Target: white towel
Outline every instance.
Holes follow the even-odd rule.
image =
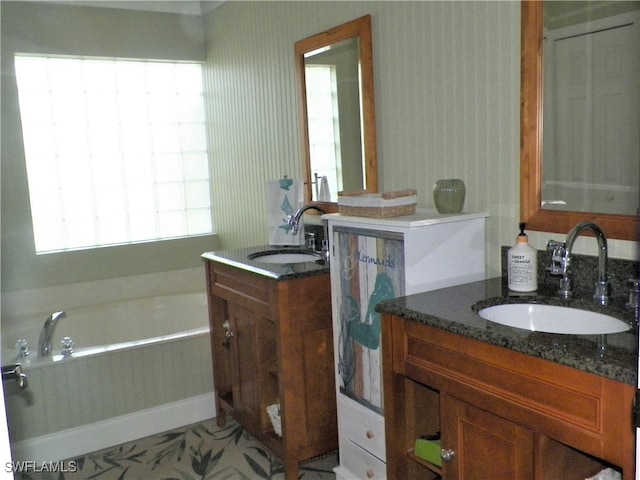
[[[319,177],[320,185],[319,193],[318,198],[319,201],[327,202],[331,201],[328,181],[327,176],[321,176],[323,177]]]
[[[266,187],[267,203],[267,223],[269,235],[269,245],[304,245],[305,236],[303,223],[300,220],[300,227],[295,235],[292,234],[288,221],[289,216],[294,214],[304,203],[304,192],[302,180],[298,180],[283,178],[283,179],[267,181]]]
[[[588,478],[585,480],[620,480],[622,477],[620,473],[613,469],[609,468],[603,470],[594,476]]]

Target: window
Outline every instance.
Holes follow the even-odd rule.
[[[15,61],[36,252],[42,253],[201,235],[213,233],[201,64],[150,61],[17,55]]]

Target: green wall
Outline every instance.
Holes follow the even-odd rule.
[[[467,188],[466,210],[487,212],[487,275],[500,275],[500,246],[512,244],[519,220],[520,3],[516,1],[307,1],[228,1],[203,17],[26,2],[0,2],[2,17],[1,242],[2,291],[8,291],[200,266],[200,253],[218,248],[217,238],[208,237],[35,257],[33,250],[27,187],[11,58],[13,50],[160,58],[205,59],[205,83],[210,146],[214,220],[222,249],[266,243],[265,182],[285,175],[300,179],[302,172],[301,139],[294,56],[294,42],[366,14],[372,15],[375,93],[380,187],[384,191],[417,188],[419,207],[433,208],[432,187],[438,178],[463,178]],[[636,242],[609,241],[611,257],[638,258]],[[529,240],[539,250],[558,233],[532,232]],[[589,243],[578,253],[595,254],[595,246]]]

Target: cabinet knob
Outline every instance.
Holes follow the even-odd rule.
[[[456,452],[452,449],[441,449],[440,455],[442,460],[446,463],[448,463],[452,461],[456,458]]]
[[[371,430],[367,430],[366,433],[366,437],[369,439],[373,439],[375,435],[373,431]]]
[[[231,337],[232,339],[235,335],[232,330],[231,332],[229,321],[225,321],[223,324],[223,329],[225,330],[224,335],[224,339],[222,343],[224,347],[229,347],[230,345]]]
[[[366,475],[368,479],[374,478],[375,474],[375,472],[373,470],[369,469],[366,471]]]

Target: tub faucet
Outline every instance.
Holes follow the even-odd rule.
[[[314,209],[324,214],[326,212],[317,206],[313,205],[305,205],[296,211],[293,215],[289,216],[288,221],[288,225],[292,227],[292,234],[295,235],[297,234],[299,228],[299,224],[302,214],[306,211],[310,209]]]
[[[607,264],[608,250],[606,237],[602,229],[596,224],[590,221],[585,221],[575,225],[568,234],[565,242],[559,242],[551,239],[546,245],[551,256],[551,265],[549,269],[550,273],[556,275],[562,275],[558,292],[561,297],[566,298],[571,297],[571,282],[569,276],[569,270],[571,258],[571,254],[575,240],[584,230],[591,230],[595,235],[598,245],[598,277],[595,283],[595,289],[593,297],[594,301],[599,305],[604,306],[608,304],[609,279],[607,273]]]
[[[62,318],[66,317],[66,313],[63,311],[59,311],[50,315],[46,320],[40,334],[38,346],[38,355],[42,357],[51,355],[52,351],[51,336],[52,338],[53,331],[58,321]]]

